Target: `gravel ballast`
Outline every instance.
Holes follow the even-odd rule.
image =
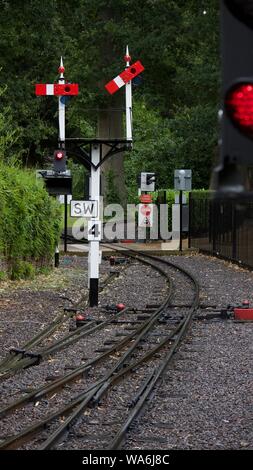
[[[203,320],[194,320],[190,332],[175,356],[160,385],[129,432],[124,448],[131,449],[253,449],[252,412],[252,343],[253,323],[237,323],[230,321]],[[41,325],[46,323],[54,310],[64,303],[61,297],[70,297],[72,301],[78,301],[86,291],[86,259],[68,258],[62,260],[61,286],[59,290],[45,281],[46,288],[38,283],[36,290],[27,283],[12,293],[9,285],[2,288],[0,300],[0,321],[4,332],[2,345],[5,350],[15,341],[19,346],[28,336],[25,321],[30,318],[32,333],[37,330],[36,320]],[[167,258],[192,272],[200,282],[200,304],[215,305],[219,308],[231,304],[237,304],[246,298],[253,302],[253,274],[226,262],[201,255],[186,255]],[[78,366],[87,359],[94,357],[94,351],[114,334],[111,326],[93,336],[87,337],[76,345],[55,355],[50,361],[24,371],[1,383],[2,399],[1,406],[21,396],[22,390],[33,386],[39,380],[40,385],[50,376],[63,375],[70,366]],[[166,290],[165,280],[150,268],[132,263],[99,296],[102,305],[121,301],[132,307],[143,308],[143,298],[146,303],[160,302]],[[45,399],[36,404],[32,403],[3,420],[0,437],[4,439],[20,429],[20,425],[15,423],[20,419],[28,425],[31,418],[43,416],[50,409],[56,399],[56,406],[83,390],[83,379],[86,386],[107,369],[105,363],[99,372],[93,372],[64,391],[59,398]],[[82,431],[82,421],[74,428],[69,440],[59,445],[59,449],[87,449],[87,432],[96,432],[92,425],[96,418],[96,412],[85,411]],[[119,421],[116,393],[113,388],[100,405],[108,433],[113,437],[114,429],[106,415],[107,404],[114,403],[115,413],[110,417],[113,422]],[[175,284],[179,284],[182,303],[188,299],[187,287],[174,272],[173,276]],[[132,386],[127,381],[114,389],[125,399]],[[103,261],[101,268],[103,275],[110,271],[109,261]],[[93,310],[94,317],[105,319],[98,308]],[[102,448],[106,448],[107,443],[100,439]],[[16,318],[24,323],[15,323]],[[38,304],[41,308],[36,316]],[[48,307],[44,314],[43,305]]]
[[[129,449],[195,449],[200,450],[211,449],[253,449],[253,398],[252,394],[253,382],[252,358],[253,352],[253,323],[236,323],[231,320],[222,321],[203,320],[193,322],[190,335],[180,348],[172,364],[165,374],[162,386],[156,392],[136,426],[129,434],[125,447]],[[223,307],[229,304],[237,304],[248,298],[253,306],[253,274],[227,262],[200,255],[169,258],[190,270],[199,280],[201,287],[201,302]]]

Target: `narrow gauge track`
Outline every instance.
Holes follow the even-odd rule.
[[[4,416],[11,411],[19,406],[23,406],[27,401],[38,399],[42,396],[60,388],[65,384],[76,379],[85,371],[116,351],[118,352],[123,348],[123,354],[117,362],[107,369],[102,377],[94,382],[85,390],[62,408],[51,414],[41,421],[25,429],[15,436],[6,440],[0,445],[0,449],[16,448],[25,443],[57,418],[65,416],[64,421],[56,426],[49,436],[47,431],[46,439],[38,448],[42,450],[55,447],[60,440],[71,430],[87,407],[92,405],[96,409],[95,405],[99,403],[107,391],[121,382],[129,376],[132,380],[132,373],[151,361],[153,366],[151,373],[146,374],[140,385],[138,393],[133,400],[134,404],[120,428],[117,432],[111,443],[107,443],[110,449],[119,448],[129,427],[138,414],[168,365],[179,344],[189,327],[194,313],[198,306],[199,300],[199,287],[195,278],[187,271],[175,264],[153,256],[127,249],[128,255],[152,267],[169,280],[169,291],[164,302],[152,310],[148,319],[120,342],[98,357],[64,377],[63,382],[57,381],[50,385],[41,388],[31,396],[22,399],[0,411],[0,416]],[[164,324],[159,330],[159,321],[168,308],[172,297],[173,285],[170,279],[170,275],[166,270],[161,268],[160,263],[179,271],[190,280],[194,291],[189,310],[182,318],[173,323],[173,328],[169,327],[165,331]],[[154,333],[162,339],[146,352],[142,345],[144,341],[148,341],[148,337]],[[124,348],[130,341],[129,349]],[[154,331],[158,324],[158,334]],[[95,439],[95,448],[99,445]],[[163,357],[161,360],[161,351],[163,351]]]
[[[151,315],[152,319],[142,322],[129,336],[129,334],[121,341],[104,354],[84,365],[75,369],[72,373],[65,376],[63,380],[56,381],[49,386],[40,388],[37,393],[33,393],[9,405],[0,411],[1,415],[3,418],[8,413],[30,401],[38,400],[44,395],[57,389],[81,376],[85,371],[108,356],[115,351],[118,351],[129,342],[133,341],[135,336],[139,334],[139,341],[152,326],[158,317],[160,312],[168,301],[170,296],[171,285],[169,289],[169,294],[162,306],[155,310],[156,315]],[[17,436],[9,439],[2,444],[1,448],[10,448],[16,447],[17,442],[23,441],[28,435],[32,434],[43,426],[57,416],[62,416],[72,409],[83,399],[82,395],[86,396],[86,392],[72,402],[67,406],[55,413],[36,425],[28,428]],[[153,267],[162,274],[163,274],[163,271],[157,267]],[[131,346],[127,354],[131,354]],[[103,383],[103,379],[97,383],[102,384]],[[129,319],[126,323],[133,323]],[[125,313],[130,309],[126,309],[124,313]],[[151,263],[145,263],[151,265]],[[94,386],[90,388],[94,389]],[[113,320],[114,322],[118,320]]]
[[[68,307],[65,307],[61,313],[48,325],[20,348],[15,351],[9,353],[0,363],[0,381],[4,380],[22,369],[35,365],[55,353],[69,346],[79,340],[86,335],[91,333],[97,329],[103,328],[107,323],[92,321],[78,329],[56,341],[49,347],[41,347],[36,353],[30,352],[32,348],[41,344],[44,340],[48,340],[63,324],[73,317],[78,308],[84,308],[87,306],[88,296],[87,294],[77,302]],[[106,277],[100,290],[103,290],[119,273],[119,271],[114,271]]]
[[[150,260],[154,260],[164,265],[171,266],[180,271],[192,281],[194,288],[194,294],[188,314],[186,314],[175,330],[172,338],[174,342],[166,353],[164,358],[160,362],[158,368],[154,367],[150,374],[146,377],[138,391],[133,403],[132,409],[128,414],[126,419],[123,423],[110,443],[108,447],[110,449],[119,449],[123,442],[127,432],[131,426],[135,418],[139,415],[147,400],[151,394],[167,368],[173,357],[173,356],[188,330],[190,326],[193,316],[199,305],[199,284],[195,276],[187,270],[176,264],[155,256],[142,252],[141,254]],[[128,252],[134,255],[139,252],[132,249],[128,249]],[[120,247],[126,249],[126,248],[122,246]]]

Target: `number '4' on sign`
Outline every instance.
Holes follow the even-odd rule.
[[[88,220],[88,241],[100,241],[101,239],[101,221],[94,221],[90,220],[89,222]]]

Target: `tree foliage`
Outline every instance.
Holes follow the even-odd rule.
[[[8,114],[12,121],[7,125],[9,133],[13,128],[20,129],[17,151],[22,154],[23,162],[30,165],[44,162],[44,157],[57,142],[57,100],[51,97],[35,98],[33,85],[37,82],[49,83],[57,80],[57,70],[60,57],[63,54],[67,80],[80,83],[80,95],[72,100],[67,110],[67,135],[72,136],[91,136],[95,126],[93,109],[118,106],[118,98],[108,96],[103,85],[123,69],[125,46],[129,44],[131,57],[135,60],[140,59],[145,67],[142,84],[134,89],[134,151],[126,157],[126,179],[130,193],[135,190],[136,172],[141,169],[158,171],[161,185],[172,185],[172,173],[176,167],[183,166],[193,169],[195,185],[207,187],[211,167],[216,152],[217,128],[216,118],[219,98],[218,5],[217,0],[148,0],[141,2],[130,0],[74,0],[70,2],[29,0],[6,0],[1,2],[0,31],[0,44],[1,50],[0,65],[1,83],[8,88],[0,98],[2,108],[9,109]],[[123,103],[123,89],[120,94]]]

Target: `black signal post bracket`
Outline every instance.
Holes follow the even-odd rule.
[[[68,155],[72,155],[82,164],[88,169],[92,166],[96,170],[108,159],[115,154],[130,150],[132,149],[132,141],[124,139],[117,139],[95,138],[92,139],[88,138],[66,138],[66,144],[68,144]],[[92,145],[99,145],[100,149],[100,160],[98,164],[94,165],[91,161],[91,155]],[[108,150],[102,158],[102,147],[103,145],[108,147]],[[83,147],[89,146],[89,151]]]

